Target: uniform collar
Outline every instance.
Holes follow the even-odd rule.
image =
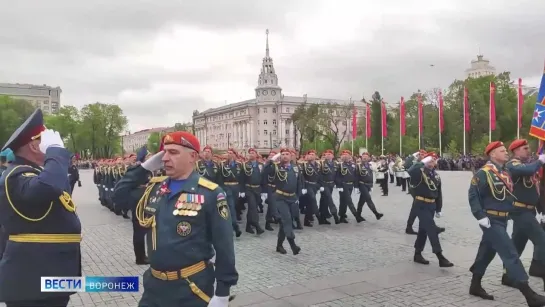
[[[202,177],[195,171],[193,171],[190,175],[185,181],[183,186],[179,193],[196,193],[197,191],[199,179]],[[172,179],[168,178],[162,182],[167,184],[167,187],[170,183],[171,180]]]
[[[19,156],[15,156],[15,161],[12,162],[13,165],[27,165],[38,169],[42,169],[44,168],[40,166],[35,163],[28,160],[24,158]]]

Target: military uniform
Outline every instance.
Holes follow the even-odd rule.
[[[356,170],[356,184],[359,190],[360,194],[357,209],[357,215],[361,216],[364,205],[367,203],[370,210],[374,213],[377,220],[380,220],[383,216],[383,214],[378,212],[370,194],[373,184],[373,171],[370,165],[367,161],[362,161],[359,163],[357,163]],[[364,153],[365,156],[369,154]]]
[[[71,155],[62,145],[62,140],[58,137],[59,144],[53,144],[47,148],[43,167],[16,155],[15,160],[6,170],[0,183],[0,223],[8,236],[7,246],[0,263],[0,302],[6,302],[6,306],[67,306],[71,293],[41,292],[40,277],[47,276],[81,276],[81,256],[80,252],[81,232],[81,224],[75,212],[75,206],[70,197],[70,188],[67,176]],[[16,153],[19,148],[40,137],[44,129],[42,112],[38,108],[11,137],[5,145]],[[55,134],[51,131],[47,131],[50,137]]]
[[[489,264],[498,253],[505,267],[507,276],[525,296],[530,306],[542,306],[545,302],[545,297],[537,295],[528,285],[528,276],[519,258],[516,248],[506,230],[509,215],[514,210],[513,182],[511,176],[502,165],[489,161],[475,174],[471,181],[468,193],[469,202],[473,216],[478,220],[483,233],[474,264],[469,268],[473,274],[469,294],[490,300],[494,298],[481,287],[481,281]],[[486,156],[496,149],[502,149],[503,142],[493,142],[488,145],[485,151]]]
[[[442,249],[439,241],[438,230],[434,220],[434,214],[440,217],[442,210],[442,187],[440,177],[433,168],[428,167],[422,162],[416,162],[407,170],[411,177],[415,202],[414,203],[419,221],[419,230],[414,244],[415,250],[414,261],[423,264],[430,264],[422,255],[427,239],[429,239],[433,252],[438,258],[440,267],[449,267],[454,266],[442,254]],[[433,153],[427,153],[424,159],[437,159],[437,156]]]
[[[258,235],[262,234],[264,231],[259,224],[259,220],[258,207],[261,202],[261,196],[263,181],[263,171],[264,165],[256,160],[252,161],[247,161],[241,164],[241,188],[247,200],[248,207],[247,208],[247,219],[246,232],[254,234],[254,228]],[[254,148],[249,148],[248,153],[253,152],[257,154]]]
[[[127,198],[127,191],[134,190],[147,183],[146,190],[137,207],[136,213],[140,224],[151,230],[147,237],[150,267],[144,274],[143,280],[144,290],[139,306],[168,307],[175,306],[206,307],[213,296],[228,297],[231,286],[237,284],[238,276],[235,266],[235,259],[233,237],[231,233],[231,216],[224,192],[218,185],[202,177],[194,170],[187,179],[175,180],[168,177],[155,177],[148,181],[149,172],[143,167],[144,163],[129,170],[116,186],[115,193],[116,199]],[[166,135],[165,142],[191,148],[198,152],[198,140],[188,132],[179,131]],[[209,261],[214,257],[214,249],[216,253],[215,265]],[[173,143],[181,138],[182,142]],[[214,293],[214,281],[217,285]]]
[[[322,178],[321,173],[321,166],[319,162],[313,161],[305,161],[300,165],[301,169],[301,173],[304,181],[303,185],[305,192],[302,198],[303,198],[306,203],[305,210],[305,214],[304,225],[308,227],[312,227],[313,216],[315,216],[320,223],[324,224],[323,220],[319,213],[318,204],[317,205],[316,195],[319,191],[324,190]],[[313,154],[317,153],[313,150],[311,150],[306,154]]]
[[[265,230],[272,231],[274,230],[271,225],[272,223],[276,223],[280,217],[278,211],[276,207],[276,201],[274,200],[276,188],[274,184],[274,163],[269,163],[265,162],[262,177],[263,185],[265,189],[267,195],[265,201],[267,205]],[[269,154],[269,159],[276,155],[276,152],[272,151]]]
[[[411,195],[413,199],[407,222],[406,229],[405,233],[415,235],[418,233],[413,230],[413,226],[415,221],[417,217],[417,209],[415,205],[414,195],[413,191],[413,187],[411,185],[411,179],[409,178],[407,179],[408,189],[408,194],[412,194]],[[419,160],[415,157],[416,153],[406,158],[403,168],[407,170],[416,162]],[[423,149],[418,152],[420,155],[424,155],[426,153]]]
[[[224,189],[226,196],[226,200],[229,206],[229,208],[232,214],[236,214],[236,202],[241,192],[241,166],[239,162],[234,160],[230,161],[220,162],[220,186]],[[230,219],[232,223],[232,228],[238,238],[242,234],[235,218]]]
[[[336,185],[339,190],[340,199],[339,210],[340,223],[348,223],[347,218],[347,209],[349,209],[355,217],[358,223],[362,222],[363,218],[359,216],[355,207],[353,203],[352,197],[352,193],[354,188],[354,183],[356,179],[356,166],[355,162],[351,161],[346,161],[338,163],[337,172],[335,178]],[[351,155],[351,151],[343,151],[343,155]]]
[[[334,203],[332,195],[335,184],[335,178],[337,171],[337,165],[335,161],[326,159],[321,162],[321,169],[320,169],[322,180],[322,185],[324,189],[321,193],[319,204],[319,208],[321,220],[321,223],[325,224],[329,223],[326,218],[329,216],[333,216],[335,224],[339,224],[340,220],[338,214],[337,208]],[[333,154],[333,150],[327,150],[323,153],[328,153]]]

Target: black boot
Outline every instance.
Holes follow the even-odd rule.
[[[445,232],[445,228],[443,227],[437,227],[437,233],[440,234],[444,232]]]
[[[426,265],[429,265],[430,262],[424,258],[420,252],[415,251],[415,253],[413,259],[414,262]]]
[[[329,225],[331,224],[326,218],[322,217],[320,217],[319,221],[319,225]]]
[[[283,244],[284,239],[283,237],[279,237],[277,241],[277,244],[276,251],[281,254],[287,254],[287,251],[284,249]]]
[[[265,231],[264,232],[263,228],[261,228],[259,224],[256,224],[255,226],[257,235],[260,235],[264,233]]]
[[[539,260],[533,259],[532,258],[531,264],[529,270],[529,275],[535,277],[545,277],[545,267],[543,266]]]
[[[274,231],[274,230],[270,224],[272,223],[268,221],[266,221],[265,225],[265,229],[269,231]]]
[[[252,234],[256,234],[255,233],[252,227],[248,224],[247,223],[245,231],[248,233]]]
[[[341,223],[338,215],[337,214],[333,214],[333,219],[334,217],[335,224],[339,224]]]
[[[452,263],[447,259],[443,256],[441,252],[437,252],[436,255],[439,261],[439,266],[442,267],[452,267],[455,265]]]
[[[295,229],[302,230],[303,228],[303,226],[302,225],[299,217],[298,216],[295,220]]]
[[[514,288],[517,288],[517,285],[510,279],[506,273],[503,273],[502,276],[501,283],[502,285]]]
[[[361,223],[362,222],[366,220],[364,218],[360,216],[356,216],[356,219],[357,223]]]
[[[313,223],[310,221],[306,219],[304,221],[304,226],[307,227],[313,227]]]
[[[289,238],[287,239],[289,243],[293,253],[293,255],[296,255],[300,253],[301,249],[300,247],[295,244],[295,240],[293,238]]]
[[[379,220],[385,215],[381,213],[376,212],[378,213],[375,213],[376,219]]]
[[[241,232],[239,227],[238,224],[234,224],[236,225],[234,229],[235,235],[237,238],[241,236],[242,232]]]
[[[526,282],[519,284],[519,287],[518,287],[520,291],[524,296],[526,300],[529,307],[541,307],[545,306],[545,296],[540,295],[533,291],[528,284],[528,282]]]
[[[341,217],[340,219],[340,223],[349,223],[346,217]]]
[[[494,300],[494,297],[486,292],[482,287],[481,283],[482,277],[474,274],[472,278],[469,290],[469,294],[475,296],[479,297],[486,300]],[[502,281],[503,283],[503,278]]]
[[[405,231],[406,234],[415,235],[419,234],[413,230],[411,226],[407,226],[406,230]]]

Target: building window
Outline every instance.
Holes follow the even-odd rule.
[[[263,113],[267,113],[267,108],[263,108]]]
[[[264,130],[264,135],[268,135],[268,131],[266,130]]]
[[[267,125],[268,123],[267,119],[266,121],[265,119],[263,122],[264,125]]]
[[[260,141],[257,141],[258,148],[260,145]]]
[[[272,113],[276,113],[276,108],[272,108]]]
[[[289,135],[290,133],[289,129],[286,129],[285,131],[285,135]]]
[[[268,146],[268,142],[266,139],[264,142],[265,147],[266,146]]]
[[[276,135],[276,130],[273,130],[272,133],[274,135]]]
[[[286,109],[287,114],[288,113],[290,113],[290,109],[288,106]]]
[[[272,124],[275,125],[277,124],[276,119],[273,119]]]
[[[259,125],[260,124],[260,120],[257,120],[257,124]]]
[[[260,130],[257,130],[257,135],[260,135]]]

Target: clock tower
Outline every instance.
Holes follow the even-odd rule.
[[[275,72],[272,59],[269,52],[269,43],[268,39],[269,31],[267,28],[266,33],[266,53],[263,59],[261,71],[258,80],[258,85],[255,90],[256,92],[256,98],[257,102],[276,102],[282,99],[282,95],[281,93],[282,89],[278,85],[278,78]]]

